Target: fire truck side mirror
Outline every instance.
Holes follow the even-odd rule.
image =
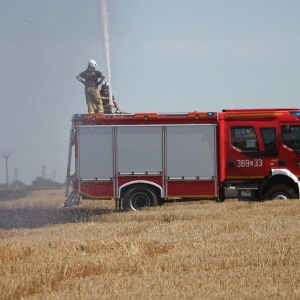
[[[291,133],[293,131],[293,127],[291,127],[288,125],[282,125],[281,128],[282,132],[285,133]]]

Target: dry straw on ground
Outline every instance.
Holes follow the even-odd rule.
[[[35,192],[25,199],[0,202],[0,281],[1,299],[206,299],[293,299],[300,298],[299,268],[300,252],[299,226],[300,202],[296,200],[286,201],[274,201],[259,203],[248,203],[231,200],[220,204],[210,201],[174,203],[137,213],[133,212],[113,212],[114,203],[107,201],[82,201],[79,206],[70,208],[60,208],[64,190]]]

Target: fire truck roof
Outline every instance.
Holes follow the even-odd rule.
[[[201,112],[193,111],[195,112],[181,113],[162,113],[146,112],[142,112],[131,114],[127,113],[119,114],[74,114],[72,120],[76,125],[107,124],[129,124],[127,125],[136,124],[165,124],[169,123],[174,124],[179,123],[217,123],[218,113],[216,112]]]
[[[300,116],[300,108],[268,108],[264,109],[260,109],[223,109],[222,112],[203,112],[195,111],[191,112],[167,113],[145,112],[112,114],[74,114],[72,120],[77,125],[103,125],[118,124],[122,125],[157,124],[206,124],[210,123],[214,124],[218,122],[219,119],[244,119],[242,120],[269,119],[280,118],[292,120],[293,119],[297,120]]]

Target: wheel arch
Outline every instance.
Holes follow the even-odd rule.
[[[262,197],[268,189],[272,186],[280,184],[284,184],[290,187],[295,191],[299,198],[300,183],[298,179],[294,174],[289,171],[285,169],[275,169],[271,171],[272,177],[268,179],[261,185],[260,194]]]
[[[122,198],[126,191],[130,188],[136,185],[141,184],[147,185],[152,187],[155,191],[156,192],[158,197],[163,198],[163,190],[161,186],[157,184],[150,181],[144,180],[135,180],[137,181],[132,181],[127,183],[120,186],[118,190],[118,197],[121,198]]]

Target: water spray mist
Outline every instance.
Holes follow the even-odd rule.
[[[109,103],[111,106],[113,105],[112,96],[111,74],[110,65],[110,51],[109,42],[108,25],[108,21],[107,4],[106,0],[101,0],[101,15],[103,30],[104,39],[105,49],[106,60],[108,73],[108,80],[110,87],[109,99]]]

